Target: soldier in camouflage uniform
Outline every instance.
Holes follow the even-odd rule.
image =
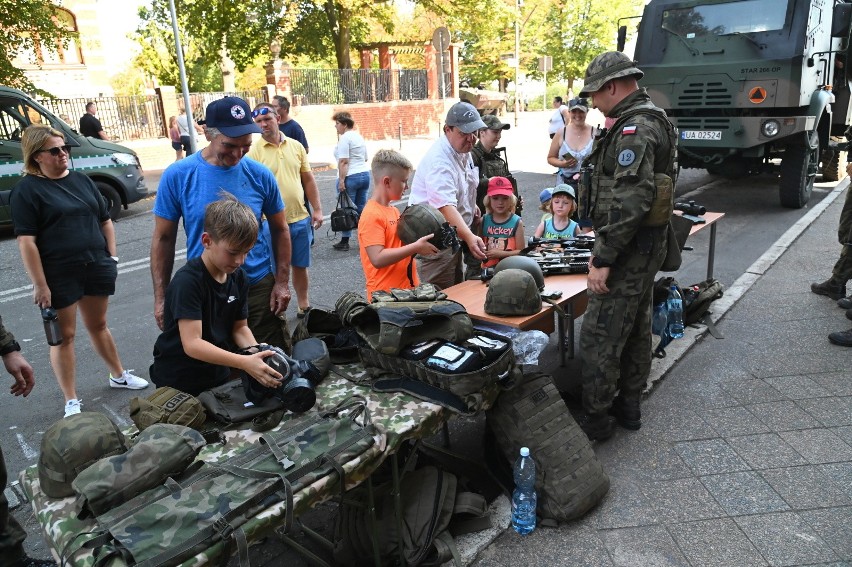
[[[840,255],[833,268],[831,278],[821,283],[812,283],[811,288],[814,293],[827,296],[838,301],[838,305],[846,310],[852,308],[852,297],[846,297],[846,284],[852,277],[852,190],[847,190],[847,194],[841,214],[838,230],[838,240],[842,248]],[[852,163],[847,168],[847,172],[852,171]]]
[[[489,180],[493,177],[506,177],[512,185],[514,193],[518,198],[518,203],[515,213],[521,216],[523,203],[518,191],[517,182],[510,172],[506,161],[500,154],[501,148],[497,148],[500,142],[503,131],[510,129],[510,124],[502,123],[496,115],[486,115],[481,117],[487,128],[480,131],[479,138],[471,151],[471,155],[474,165],[478,168],[480,180],[477,189],[476,203],[482,215],[486,213],[484,205],[484,198],[486,194]],[[475,279],[480,277],[481,271],[481,261],[477,259],[464,248],[464,261],[466,266],[465,279]]]
[[[55,562],[48,560],[41,560],[28,557],[23,548],[23,542],[26,537],[26,532],[9,512],[8,503],[4,493],[0,493],[0,565],[11,567],[40,567],[55,566]],[[15,380],[10,392],[16,396],[28,396],[34,385],[34,378],[33,369],[20,352],[21,348],[12,334],[5,329],[0,316],[0,353],[5,367]],[[7,472],[1,446],[0,448],[0,481],[4,491],[7,483]]]
[[[650,371],[651,359],[651,302],[654,279],[666,256],[666,228],[673,204],[673,185],[676,172],[676,140],[673,129],[662,110],[655,107],[644,88],[639,88],[637,81],[644,75],[627,56],[619,52],[606,52],[596,57],[587,68],[582,96],[590,98],[593,105],[609,117],[617,118],[613,128],[598,139],[587,163],[592,168],[582,177],[580,191],[580,217],[592,219],[596,236],[588,279],[590,298],[583,322],[580,343],[583,360],[582,375],[584,412],[577,421],[591,439],[604,440],[613,433],[613,424],[608,411],[626,428],[637,429],[641,426],[639,401]],[[667,203],[655,197],[667,194]]]

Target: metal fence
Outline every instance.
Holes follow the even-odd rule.
[[[258,102],[268,102],[267,93],[265,89],[252,90],[228,92],[224,91],[210,92],[200,92],[190,93],[190,102],[194,119],[198,120],[204,118],[207,105],[211,102],[222,98],[226,96],[235,96],[244,99],[252,109]],[[179,92],[175,95],[178,103],[178,107],[182,109],[183,103],[183,94]]]
[[[417,100],[426,99],[428,95],[426,70],[351,69],[290,69],[290,85],[294,103],[300,105],[341,104],[364,102],[380,102],[394,100]]]
[[[38,99],[39,103],[62,119],[75,129],[79,129],[79,120],[86,111],[86,104],[91,101],[97,105],[97,116],[110,140],[131,140],[163,137],[168,135],[166,126],[163,122],[159,97],[152,95],[123,96],[84,98],[54,98]]]

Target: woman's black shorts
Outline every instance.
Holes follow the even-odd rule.
[[[68,265],[50,266],[45,264],[44,268],[47,284],[50,289],[52,306],[58,310],[78,302],[84,296],[109,296],[114,294],[117,275],[117,263],[103,251],[104,256],[92,262]]]

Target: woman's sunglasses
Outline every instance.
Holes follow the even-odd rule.
[[[253,110],[251,114],[252,118],[255,118],[262,115],[266,115],[270,113],[274,112],[274,110],[268,107],[263,107],[259,109]]]
[[[70,147],[66,145],[62,146],[46,149],[42,149],[38,152],[45,152],[50,153],[53,157],[57,157],[63,153],[70,156]]]

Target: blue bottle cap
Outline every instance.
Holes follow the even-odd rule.
[[[528,457],[530,453],[529,448],[525,447],[522,447],[520,450],[520,455],[523,457]]]

